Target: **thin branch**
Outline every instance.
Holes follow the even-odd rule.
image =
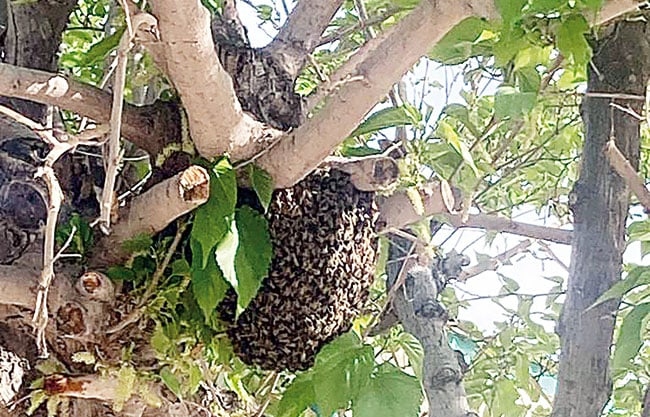
[[[489,271],[496,271],[499,267],[519,254],[526,252],[532,243],[530,240],[524,240],[515,246],[505,251],[498,255],[476,265],[467,268],[462,271],[458,278],[459,281],[463,282],[484,272]]]
[[[519,222],[497,215],[479,214],[473,215],[469,215],[467,221],[463,223],[459,215],[447,214],[443,214],[443,217],[449,221],[453,226],[458,228],[469,227],[513,234],[531,238],[544,240],[556,243],[570,245],[572,241],[573,232],[568,230]]]
[[[390,196],[379,201],[380,215],[378,226],[379,233],[403,227],[433,215],[439,215],[456,228],[469,227],[507,233],[564,244],[571,244],[573,231],[518,222],[498,215],[481,214],[471,215],[464,222],[460,214],[451,213],[443,198],[443,194],[439,183],[432,183],[419,193],[422,199],[424,211],[418,214],[410,199],[405,192],[397,192]]]
[[[115,191],[115,185],[121,160],[121,135],[124,92],[128,59],[128,53],[134,40],[140,37],[142,32],[154,34],[158,32],[156,28],[157,23],[154,17],[146,13],[138,13],[132,16],[129,13],[126,4],[124,4],[128,30],[122,34],[117,50],[116,65],[113,86],[113,96],[110,121],[110,134],[106,145],[105,166],[105,180],[101,196],[99,221],[101,230],[106,234],[110,233],[111,221],[111,215],[113,211]]]
[[[45,333],[49,318],[47,301],[50,287],[55,275],[54,270],[54,264],[57,259],[55,251],[56,240],[55,235],[59,212],[64,198],[63,193],[53,168],[56,161],[67,152],[73,149],[83,141],[74,136],[66,137],[67,141],[61,141],[52,134],[50,130],[10,109],[0,105],[0,112],[24,124],[31,129],[45,142],[50,145],[51,149],[45,159],[43,165],[37,169],[35,177],[40,178],[45,182],[48,189],[48,209],[44,233],[43,256],[41,275],[36,296],[34,314],[32,320],[36,329],[36,344],[41,357],[49,357]],[[96,133],[89,130],[85,135]]]
[[[168,266],[182,239],[187,223],[183,222],[177,222],[178,226],[175,236],[167,251],[164,259],[153,274],[149,283],[137,306],[126,318],[116,325],[105,330],[106,334],[111,334],[123,330],[131,324],[137,322],[140,318],[144,311],[145,306],[157,288],[159,282]]]
[[[344,27],[339,30],[323,36],[318,43],[318,47],[338,40],[364,27],[371,27],[379,24],[403,10],[401,8],[393,6],[389,6],[383,13],[378,15],[369,17],[365,22],[358,22],[348,27]]]
[[[606,145],[604,151],[612,167],[623,179],[627,185],[634,194],[636,196],[647,212],[650,212],[650,192],[646,187],[643,179],[632,166],[628,160],[624,156],[617,147],[613,138],[611,138]]]
[[[644,1],[634,0],[607,0],[603,5],[597,16],[593,21],[593,24],[598,25],[604,24],[619,18],[624,14],[639,10],[640,6],[644,4]]]

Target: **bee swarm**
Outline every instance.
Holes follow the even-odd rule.
[[[349,175],[335,170],[317,170],[292,188],[275,191],[268,214],[270,234],[275,251],[269,273],[257,295],[228,331],[236,354],[246,363],[256,365],[268,370],[302,370],[312,366],[316,355],[324,345],[349,329],[366,300],[374,275],[377,247],[374,229],[378,214],[373,193],[358,191],[350,181]],[[234,304],[231,298],[227,304]]]

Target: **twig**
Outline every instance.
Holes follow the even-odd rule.
[[[76,226],[72,225],[70,233],[66,240],[62,246],[54,257],[54,262],[55,262],[63,257],[68,256],[70,256],[63,253],[70,245],[71,244],[75,234],[77,230]]]
[[[158,284],[170,262],[172,257],[181,241],[184,232],[187,226],[186,222],[177,222],[178,226],[175,236],[167,251],[164,259],[153,274],[150,282],[140,300],[137,306],[126,318],[116,325],[109,328],[105,331],[108,334],[119,332],[129,326],[129,325],[138,321],[144,312],[145,308],[144,308],[149,299],[156,289]]]
[[[564,263],[552,250],[549,245],[545,242],[540,240],[538,243],[542,250],[548,254],[551,258],[553,260],[561,266],[564,270],[568,272],[569,270],[569,266]]]
[[[636,171],[616,146],[614,138],[610,138],[605,147],[605,153],[609,160],[612,167],[623,179],[627,185],[639,200],[640,203],[642,204],[646,211],[650,212],[650,193],[647,189],[642,178],[638,175]]]
[[[486,261],[465,269],[461,273],[458,278],[458,281],[464,282],[468,279],[487,271],[495,271],[498,267],[511,259],[515,256],[527,250],[532,244],[530,240],[524,240],[512,248]]]
[[[156,27],[157,23],[154,17],[146,13],[138,13],[130,15],[127,6],[123,4],[126,13],[127,27],[130,22],[130,29],[123,33],[118,46],[113,86],[113,96],[110,123],[110,133],[106,148],[105,173],[105,181],[101,196],[99,224],[103,233],[110,234],[111,218],[115,196],[115,184],[121,160],[121,146],[120,146],[124,92],[128,59],[128,54],[134,40],[138,40],[137,32],[142,29],[152,33]]]
[[[268,393],[266,397],[267,397],[263,404],[260,408],[258,412],[256,413],[256,417],[263,417],[264,413],[271,401],[271,395],[273,390],[274,390],[278,383],[281,377],[281,373],[276,373],[273,379],[273,382]]]

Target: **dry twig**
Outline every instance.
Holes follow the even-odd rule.
[[[643,180],[625,157],[616,146],[614,138],[611,138],[606,145],[604,150],[606,155],[609,160],[612,167],[623,179],[627,185],[636,196],[647,212],[650,212],[650,191],[647,189]]]

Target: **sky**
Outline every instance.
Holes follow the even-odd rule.
[[[470,279],[466,283],[454,283],[459,297],[464,299],[482,296],[498,295],[503,284],[498,274],[502,274],[517,281],[520,286],[519,293],[530,294],[546,294],[557,284],[544,278],[558,276],[566,281],[569,271],[553,260],[534,242],[530,249],[531,253],[515,257],[510,265],[503,265],[496,271],[485,272]],[[471,258],[473,264],[477,263],[477,256],[486,255],[493,257],[517,245],[527,238],[506,234],[501,234],[488,244],[484,238],[485,232],[481,230],[463,229],[455,233],[448,239],[454,229],[446,227],[434,237],[434,244],[442,244],[443,251],[464,249],[463,253]],[[447,94],[440,94],[440,91],[432,91],[425,95],[424,101],[434,108],[434,113],[439,112],[449,103],[465,103],[459,94],[463,86],[462,80],[453,82],[457,69],[441,67],[437,65],[424,65],[420,63],[408,76],[413,81],[423,76],[426,72],[427,80],[439,82],[442,86],[449,86]],[[489,333],[496,331],[495,322],[504,320],[507,316],[506,312],[488,298],[471,301],[469,308],[460,310],[459,319],[472,321],[483,331]],[[244,2],[237,2],[242,22],[246,25],[252,46],[261,47],[267,44],[274,34],[273,28],[266,24],[263,30],[250,22],[258,22],[255,10]],[[537,213],[529,208],[524,207],[514,213],[513,218],[519,221],[553,227],[560,227],[559,221],[551,216]],[[571,246],[550,243],[549,248],[564,265],[570,265]],[[544,297],[539,297],[534,300],[532,311],[534,319],[544,325],[547,330],[552,331],[554,323],[539,319],[539,313],[544,312]],[[638,244],[631,244],[625,254],[624,260],[628,262],[649,264],[648,260],[641,260]],[[516,307],[516,297],[506,297],[501,299],[505,306]],[[496,85],[485,88],[486,95],[492,93]],[[292,7],[292,1],[286,0],[288,7]],[[281,11],[281,21],[287,17]],[[646,217],[637,212],[637,218]],[[411,90],[412,95],[421,93]]]

